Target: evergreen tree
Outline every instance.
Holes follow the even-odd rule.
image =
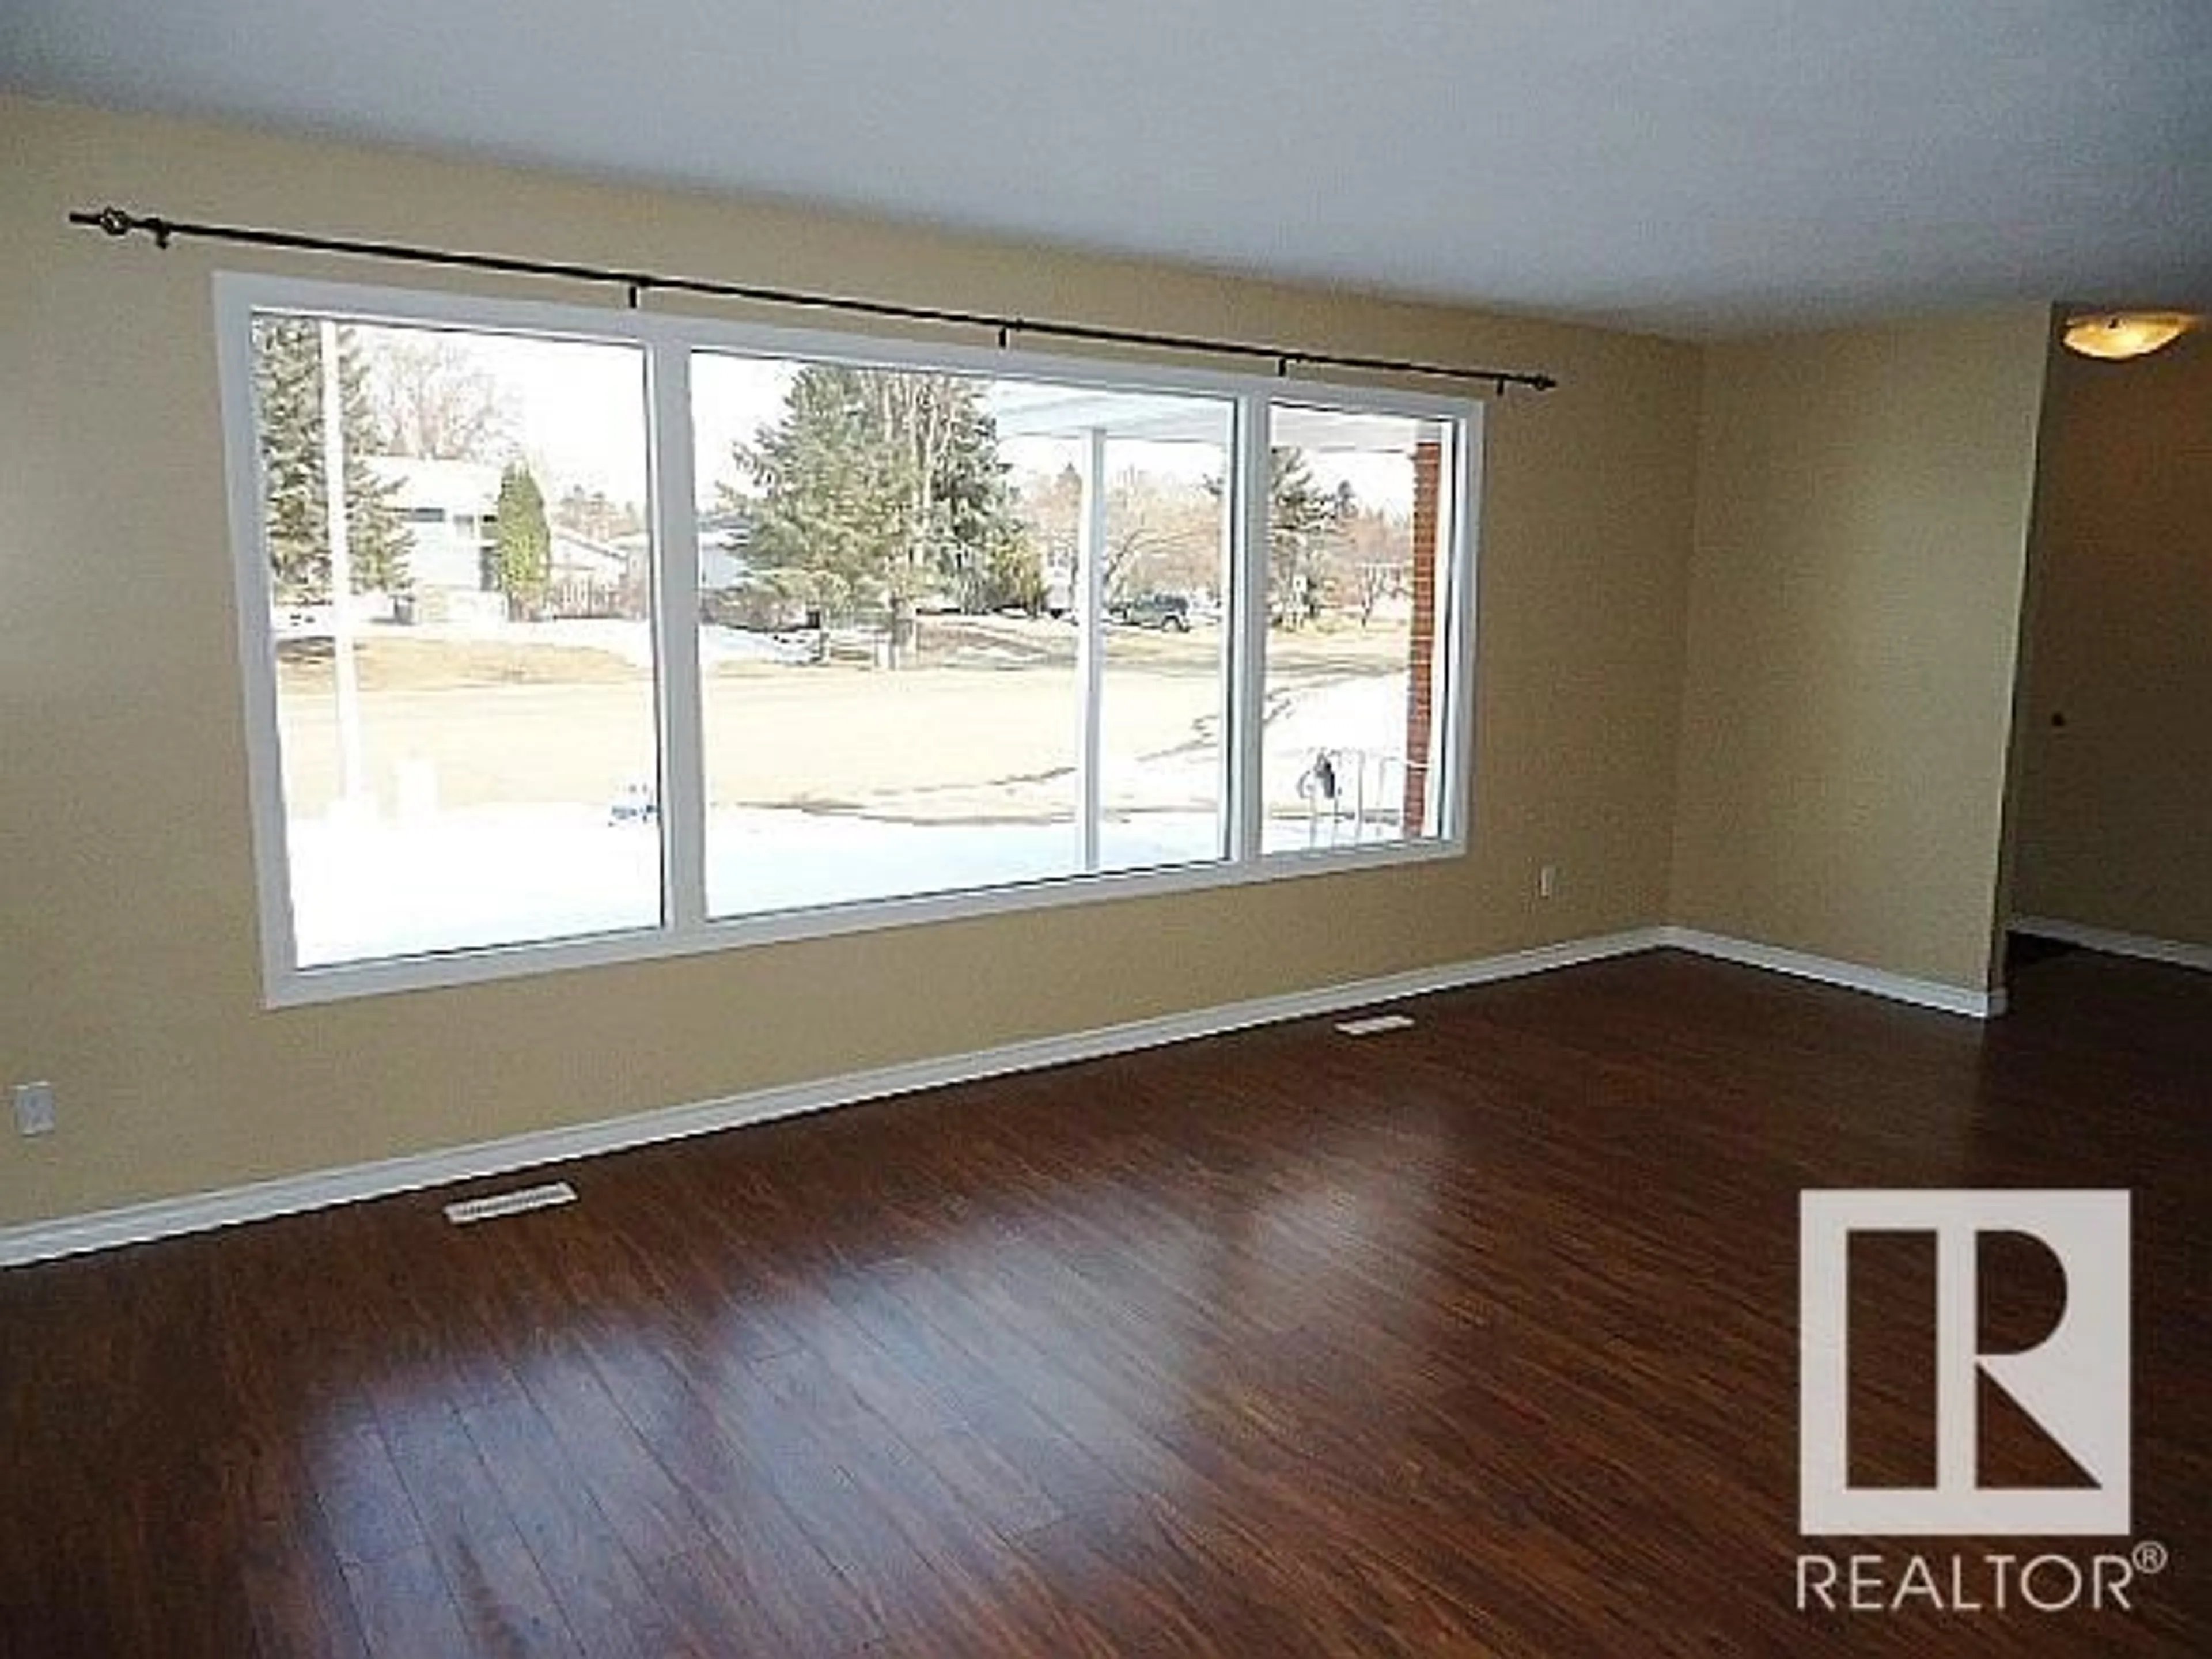
[[[312,317],[260,316],[253,325],[265,534],[277,601],[288,605],[326,603],[331,596],[325,463],[320,324]],[[409,590],[409,536],[392,501],[397,488],[377,474],[368,459],[382,447],[368,398],[367,378],[352,329],[337,330],[345,501],[353,589],[402,593]]]
[[[1276,446],[1270,450],[1270,618],[1294,629],[1318,617],[1326,581],[1325,564],[1346,532],[1359,507],[1348,483],[1330,493],[1316,482],[1302,448]],[[1221,479],[1208,479],[1206,489],[1218,501],[1224,489]]]
[[[1046,586],[1042,562],[1035,543],[1017,520],[1002,538],[994,539],[974,565],[963,572],[961,602],[963,609],[974,614],[1016,607],[1034,616],[1045,603]]]
[[[780,422],[736,455],[761,492],[749,554],[764,569],[812,573],[823,592],[841,593],[889,618],[895,652],[910,642],[916,601],[949,588],[971,606],[990,602],[1000,590],[1018,600],[1035,584],[1034,561],[1015,514],[994,422],[981,406],[978,386],[960,377],[833,365],[807,365],[794,376]]]
[[[1295,628],[1318,617],[1322,604],[1328,559],[1358,508],[1348,483],[1330,493],[1315,482],[1302,449],[1276,447],[1271,450],[1270,511],[1270,563],[1271,611],[1279,614],[1285,625]]]
[[[1007,465],[1000,459],[995,423],[978,406],[973,382],[948,380],[954,404],[934,489],[940,515],[939,556],[958,605],[971,614],[1015,605],[1030,608],[1042,600],[1042,561],[1018,514]]]
[[[509,464],[502,472],[496,506],[495,579],[499,589],[507,596],[510,615],[519,619],[534,619],[543,610],[550,586],[551,538],[542,491],[527,465],[519,461]]]

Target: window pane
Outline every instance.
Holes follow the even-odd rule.
[[[1230,408],[1223,400],[1100,392],[1063,386],[702,353],[691,365],[701,534],[701,627],[708,910],[714,916],[1021,883],[1110,868],[1221,857],[1221,498]],[[1082,615],[1095,478],[1103,478],[1102,568],[1127,627]],[[1099,775],[1087,788],[1087,721],[1099,721]],[[1084,667],[1090,647],[1099,651],[1100,694],[1090,696]]]
[[[708,911],[714,916],[1019,882],[1072,872],[1079,855],[1074,781],[1079,733],[1073,631],[1045,614],[1037,550],[995,428],[986,382],[969,377],[699,354],[691,368],[701,530],[701,635]]]
[[[1111,440],[1106,446],[1105,588],[1107,608],[1102,709],[1103,822],[1100,845],[1103,868],[1124,868],[1220,860],[1226,852],[1224,781],[1226,563],[1231,410],[1184,398],[1168,401],[1176,439]]]
[[[637,348],[260,313],[252,325],[264,543],[270,562],[283,800],[298,963],[308,966],[653,926],[661,916],[653,665],[649,631],[643,359]]]
[[[1099,732],[1098,824],[1093,869],[1122,870],[1221,860],[1225,854],[1224,768],[1226,532],[1233,406],[1224,400],[1184,395],[1112,392],[1042,384],[1000,386],[994,397],[1028,522],[1042,556],[1048,610],[1095,640],[1101,663],[1097,702]],[[1085,556],[1096,543],[1103,605],[1102,626],[1088,629]]]
[[[1444,617],[1448,617],[1453,433],[1443,422],[1279,404],[1272,410],[1268,617],[1263,751],[1264,852],[1278,852],[1437,837],[1446,831],[1441,805]]]

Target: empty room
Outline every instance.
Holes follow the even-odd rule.
[[[1947,7],[1565,4],[436,5],[16,0],[0,16],[0,1659],[738,1656],[741,1659],[2197,1654],[2212,1642],[2212,9],[1967,0]]]

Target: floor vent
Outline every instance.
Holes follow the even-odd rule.
[[[1415,1023],[1412,1018],[1400,1013],[1383,1013],[1338,1023],[1335,1028],[1340,1033],[1354,1037],[1363,1037],[1412,1027]]]
[[[577,1194],[567,1182],[555,1182],[446,1205],[443,1212],[451,1224],[460,1225],[576,1202]]]

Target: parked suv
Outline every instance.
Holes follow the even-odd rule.
[[[1190,605],[1184,596],[1152,593],[1115,603],[1109,608],[1110,619],[1130,626],[1146,627],[1181,633],[1190,630]]]

